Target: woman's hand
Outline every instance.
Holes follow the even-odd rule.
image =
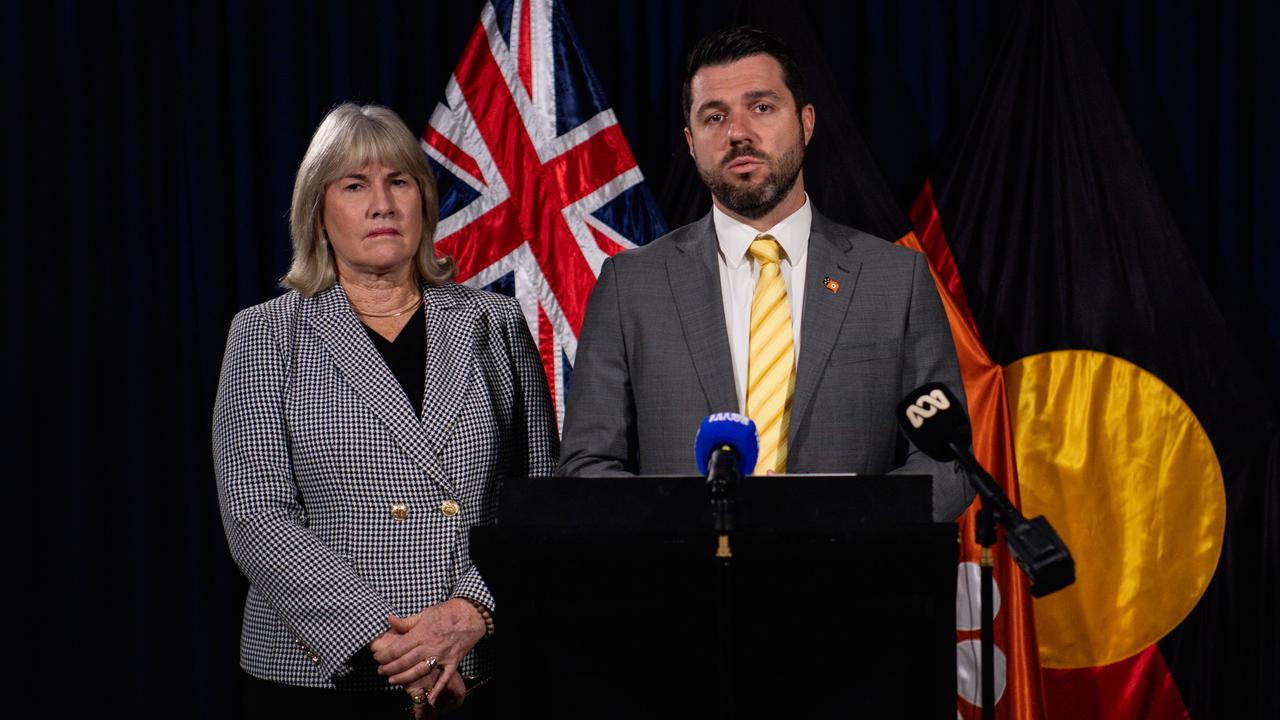
[[[391,629],[370,643],[370,649],[379,666],[378,672],[389,677],[389,683],[405,685],[406,690],[428,690],[427,704],[435,707],[443,694],[449,699],[441,704],[442,708],[459,704],[466,690],[458,671],[458,666],[462,659],[486,633],[485,623],[476,608],[465,600],[457,598],[427,608],[405,620],[389,615]],[[415,705],[415,715],[423,705]]]
[[[460,674],[455,673],[447,683],[443,690],[437,697],[434,706],[425,701],[412,705],[414,720],[421,720],[425,718],[433,718],[456,709],[462,705],[465,699],[466,686]],[[415,682],[405,690],[411,698],[420,695],[426,695],[426,688],[416,687],[420,685],[431,685],[430,682]],[[427,676],[438,676],[439,670],[435,670]],[[437,685],[443,684],[436,680]]]

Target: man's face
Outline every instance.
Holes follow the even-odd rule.
[[[726,65],[706,66],[696,72],[690,84],[691,108],[685,135],[700,175],[722,208],[749,220],[766,216],[785,201],[798,207],[803,201],[802,166],[805,148],[813,132],[814,114],[812,105],[807,105],[798,113],[792,96],[784,81],[781,65],[771,55],[750,56]]]

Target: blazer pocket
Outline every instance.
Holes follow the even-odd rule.
[[[853,342],[836,345],[833,349],[829,364],[833,366],[860,363],[883,359],[896,358],[900,357],[899,342],[895,341],[875,341]]]

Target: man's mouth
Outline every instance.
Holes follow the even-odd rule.
[[[730,162],[727,167],[729,171],[737,173],[748,173],[764,165],[763,161],[757,158],[751,157],[743,157]]]
[[[739,174],[748,174],[756,169],[765,165],[766,159],[763,155],[748,151],[743,151],[732,154],[725,159],[722,164],[727,171]]]

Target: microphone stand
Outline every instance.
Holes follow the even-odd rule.
[[[993,574],[992,548],[997,539],[996,522],[996,511],[987,509],[984,499],[984,506],[978,510],[975,531],[975,541],[981,546],[980,569],[980,597],[981,601],[980,636],[982,719],[987,720],[995,720],[994,641]]]
[[[969,452],[966,446],[950,440],[947,445],[950,454],[967,472],[982,501],[974,538],[982,548],[980,578],[981,616],[981,695],[983,720],[995,720],[994,655],[993,566],[991,549],[997,541],[996,523],[1005,528],[1005,543],[1014,560],[1031,582],[1029,590],[1033,597],[1042,597],[1074,583],[1074,562],[1065,544],[1042,515],[1027,520],[1012,504],[1003,490]]]
[[[714,530],[718,537],[716,553],[718,590],[717,595],[718,639],[719,717],[724,720],[733,716],[733,640],[731,567],[732,555],[730,536],[733,529],[733,495],[741,476],[739,469],[739,454],[733,447],[726,444],[718,447],[713,451],[709,462],[707,482],[710,490]]]

